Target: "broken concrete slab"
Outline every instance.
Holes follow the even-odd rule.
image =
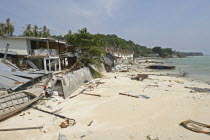
[[[93,79],[93,78],[89,69],[90,68],[85,67],[83,68],[78,70],[67,74],[62,76],[62,83],[64,94],[64,98],[67,98],[82,85],[83,85],[85,81],[89,81]]]

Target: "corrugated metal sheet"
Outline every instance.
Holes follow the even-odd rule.
[[[0,87],[1,88],[7,88],[15,86],[15,82],[17,81],[1,76],[0,77],[0,82],[3,87]]]
[[[15,90],[16,89],[26,83],[31,81],[36,78],[41,77],[49,73],[47,73],[43,71],[39,71],[41,72],[37,71],[36,72],[22,71],[17,70],[14,72],[13,73],[12,68],[5,64],[1,62],[1,59],[0,62],[0,89],[4,88],[9,89]]]
[[[25,82],[29,82],[31,80],[24,78],[20,77],[9,74],[0,74],[0,76],[2,76],[16,81]]]

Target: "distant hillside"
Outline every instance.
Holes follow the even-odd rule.
[[[203,53],[199,52],[180,52],[181,55],[186,56],[203,56]]]

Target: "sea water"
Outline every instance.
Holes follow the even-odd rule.
[[[187,72],[190,79],[199,80],[199,81],[210,82],[210,56],[188,56],[190,57],[180,58],[171,58],[166,61],[172,62],[168,65],[175,65],[176,67],[176,69],[174,70],[167,71],[167,73],[171,73],[178,74],[185,72]]]

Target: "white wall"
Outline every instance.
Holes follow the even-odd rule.
[[[9,47],[9,51],[16,52],[21,55],[28,55],[27,50],[28,46],[27,48],[27,41],[26,39],[22,39],[18,38],[20,39],[12,38],[0,38],[0,50],[5,50],[7,43],[11,44],[10,45]]]

